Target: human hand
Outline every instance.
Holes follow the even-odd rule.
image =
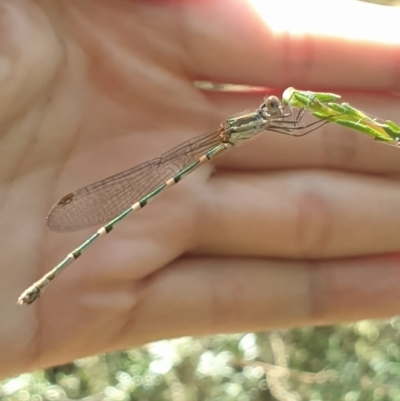
[[[399,256],[400,245],[398,207],[400,184],[392,177],[400,172],[400,151],[331,124],[301,139],[266,133],[206,165],[157,199],[154,203],[125,220],[110,235],[102,239],[56,280],[39,300],[26,309],[16,306],[17,296],[95,230],[59,235],[47,230],[44,218],[51,205],[68,192],[160,154],[190,137],[214,129],[229,115],[258,106],[264,94],[204,93],[193,87],[193,80],[238,83],[279,88],[328,89],[337,92],[356,107],[399,123],[399,100],[388,92],[398,91],[397,45],[342,37],[343,24],[338,25],[335,37],[325,37],[316,30],[304,36],[272,32],[247,3],[234,0],[172,3],[114,0],[27,1],[18,3],[3,1],[1,31],[3,64],[2,68],[0,161],[1,165],[0,251],[2,256],[0,370],[3,377],[22,371],[58,364],[86,355],[138,345],[161,338],[340,322],[347,320],[389,316],[398,312]],[[377,22],[377,7],[355,4],[360,25]],[[388,18],[398,18],[396,9],[378,9]],[[347,97],[345,90],[361,92]],[[329,2],[325,2],[324,15],[328,15]]]

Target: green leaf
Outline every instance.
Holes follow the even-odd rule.
[[[330,93],[309,92],[308,92],[309,94],[314,96],[316,100],[322,103],[335,102],[341,98],[341,96],[336,94]]]
[[[397,134],[400,134],[400,126],[399,126],[393,122],[389,120],[388,121],[387,119],[386,124],[392,131],[393,132]]]
[[[334,102],[341,98],[339,95],[330,93],[315,92],[309,91],[303,91],[297,90],[292,87],[288,87],[283,93],[282,98],[282,102],[285,104],[289,104],[295,107],[304,107],[308,108],[312,105],[318,105],[318,103],[323,103]]]
[[[347,114],[346,113],[347,110],[346,107],[340,104],[334,103],[328,103],[327,106],[331,109],[339,113],[339,115]]]
[[[305,109],[312,113],[316,118],[339,124],[367,135],[379,141],[391,143],[400,142],[400,126],[389,120],[383,123],[377,119],[371,117],[347,103],[337,103],[341,96],[331,93],[304,91],[297,90],[292,87],[285,90],[282,96],[282,103],[287,104],[291,106]]]
[[[363,124],[359,122],[350,121],[350,120],[337,119],[335,122],[341,125],[358,131],[368,135],[378,140],[386,142],[392,142],[394,138],[387,137],[389,136],[384,135],[378,130],[370,126]]]
[[[400,139],[400,132],[397,130],[392,130],[394,129],[390,126],[386,124],[382,124],[381,127],[390,137],[397,141],[399,141]]]

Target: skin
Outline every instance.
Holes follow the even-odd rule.
[[[316,28],[305,35],[274,33],[246,2],[236,0],[185,2],[106,0],[0,0],[0,124],[0,251],[2,256],[0,284],[0,377],[7,377],[20,372],[60,364],[83,356],[136,346],[158,339],[187,335],[264,330],[273,328],[336,323],[360,319],[389,317],[400,312],[400,253],[400,182],[400,150],[374,142],[360,134],[331,124],[301,139],[267,133],[209,163],[166,192],[153,203],[126,220],[61,275],[37,302],[26,308],[15,305],[21,292],[91,234],[95,228],[61,235],[47,229],[44,218],[52,204],[71,191],[156,156],[191,137],[217,128],[227,116],[259,105],[265,92],[231,93],[202,92],[191,84],[195,79],[273,87],[278,96],[285,87],[338,92],[357,108],[400,123],[399,78],[399,44],[344,37],[340,23],[335,35],[321,35]],[[377,8],[356,3],[358,21],[363,26],[373,26]],[[389,18],[398,18],[397,11],[378,9]],[[336,4],[327,2],[324,13]]]

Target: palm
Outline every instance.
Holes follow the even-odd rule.
[[[357,160],[339,140],[327,147],[317,134],[295,143],[277,135],[267,142],[260,141],[215,161],[230,172],[209,179],[211,165],[204,168],[120,225],[110,236],[100,240],[31,307],[17,309],[15,303],[19,293],[56,263],[95,230],[91,229],[59,236],[46,228],[44,219],[52,203],[73,190],[158,155],[191,136],[213,129],[230,113],[258,103],[260,96],[204,95],[193,87],[192,80],[198,76],[223,81],[265,84],[265,77],[276,77],[275,86],[307,86],[308,82],[285,82],[285,74],[275,74],[280,67],[271,60],[269,52],[257,51],[272,38],[245,4],[240,1],[190,3],[184,8],[162,7],[150,2],[80,0],[56,3],[44,0],[39,3],[7,5],[11,22],[3,36],[10,48],[10,84],[3,94],[3,134],[0,144],[1,179],[0,250],[3,258],[2,315],[7,320],[2,338],[2,359],[15,361],[12,371],[59,363],[76,357],[137,344],[159,338],[187,334],[264,328],[270,325],[292,325],[321,319],[321,315],[301,315],[309,301],[309,271],[303,260],[394,252],[400,247],[391,220],[381,223],[386,235],[366,236],[370,228],[354,225],[354,233],[346,227],[347,217],[368,224],[384,218],[372,209],[381,202],[373,198],[363,210],[357,196],[365,203],[365,193],[389,198],[384,191],[386,182],[376,179],[354,177],[350,174],[320,172],[319,168],[329,166],[364,172],[396,172],[400,166],[392,150],[362,142],[356,149],[366,151]],[[321,192],[340,211],[328,231],[333,235],[326,240],[325,211],[319,203]],[[349,318],[347,310],[323,310],[324,322]],[[356,69],[353,82],[363,88],[367,79]],[[212,29],[207,26],[207,11],[216,18]],[[336,194],[353,193],[355,198],[344,201]],[[308,213],[320,219],[322,223],[310,225]],[[343,268],[342,261],[321,271]],[[272,169],[289,169],[281,174],[267,173]],[[393,309],[383,308],[377,315],[386,315]],[[365,315],[365,311],[354,309],[354,316]],[[189,16],[191,8],[205,12]],[[295,260],[277,262],[272,256]],[[301,172],[302,167],[315,168],[310,172]],[[232,42],[232,30],[240,32]],[[345,75],[336,84],[347,83]],[[3,369],[10,375],[10,365]]]
[[[174,58],[165,56],[177,49],[172,33],[167,26],[159,43],[146,45],[143,52],[147,26],[138,21],[139,15],[152,12],[144,5],[132,5],[127,16],[125,9],[117,10],[106,7],[88,21],[84,14],[68,36],[61,38],[68,44],[63,48],[53,41],[42,57],[49,62],[47,68],[40,67],[48,76],[48,83],[43,76],[40,100],[31,103],[18,120],[21,124],[37,109],[41,115],[35,126],[40,127],[40,134],[33,128],[14,140],[32,142],[13,190],[7,191],[3,200],[10,206],[3,209],[2,224],[6,224],[9,217],[13,216],[12,232],[3,232],[1,243],[3,254],[8,255],[7,265],[20,283],[13,291],[22,289],[32,280],[37,278],[81,241],[94,229],[67,235],[58,235],[50,232],[45,226],[46,211],[57,198],[78,187],[129,167],[138,162],[157,155],[190,135],[187,127],[199,126],[207,113],[207,104],[186,77],[177,72],[182,66],[169,63]],[[73,269],[35,305],[43,312],[41,323],[44,333],[43,340],[50,349],[64,339],[78,337],[84,332],[92,338],[97,338],[93,351],[123,329],[128,318],[125,314],[133,308],[138,297],[134,280],[148,275],[186,251],[190,243],[186,229],[192,224],[197,206],[194,197],[187,208],[180,208],[179,196],[167,197],[165,201],[143,213],[131,224],[125,224],[83,258],[77,269]],[[90,314],[90,327],[97,318],[102,322],[112,319],[111,333],[92,331],[87,325]],[[93,311],[93,301],[100,295],[110,309],[107,313]],[[155,10],[152,16],[152,24],[159,25],[163,15]],[[63,324],[54,324],[53,318],[63,310]],[[4,169],[10,169],[6,162],[11,156],[4,147]],[[35,314],[30,307],[22,317],[29,320]],[[6,297],[14,304],[17,294],[13,292]],[[107,25],[103,12],[116,23]],[[161,83],[154,80],[153,69],[157,69],[157,78],[162,77]],[[116,310],[121,316],[119,322],[114,321]],[[45,35],[50,38],[53,33],[49,26]],[[13,194],[19,198],[19,202],[12,202]],[[23,46],[28,48],[34,44],[25,42]],[[130,44],[125,42],[125,37],[131,37]],[[128,17],[130,26],[123,26]],[[2,184],[7,190],[7,179]],[[74,352],[70,342],[69,352]],[[16,244],[15,238],[22,238]],[[32,194],[37,198],[32,202]]]

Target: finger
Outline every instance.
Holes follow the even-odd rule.
[[[382,318],[397,314],[400,306],[398,287],[400,282],[399,257],[395,256],[311,263],[249,259],[196,259],[182,260],[158,273],[149,283],[140,302],[134,310],[130,319],[131,324],[118,342],[117,347],[138,344],[158,339],[188,335],[200,335],[225,332],[258,331],[281,327],[291,327],[301,325],[332,324],[345,321],[369,318]]]
[[[267,174],[223,174],[215,176],[210,182],[209,193],[204,188],[201,197],[201,216],[197,222],[195,251],[204,254],[266,256],[285,258],[318,258],[339,257],[394,252],[398,252],[400,248],[398,203],[400,198],[400,186],[398,180],[394,180],[326,171],[286,171]]]
[[[400,14],[400,10],[367,5],[357,2],[341,4],[336,1],[317,2],[309,0],[300,4],[295,0],[272,2],[227,0],[219,1],[184,2],[185,33],[182,37],[187,51],[185,62],[194,79],[204,79],[214,81],[280,87],[292,86],[307,87],[342,87],[364,89],[381,89],[390,91],[399,88],[398,47],[395,31]],[[288,17],[289,9],[294,17]],[[379,32],[378,39],[374,32]]]
[[[43,367],[63,363],[82,356],[146,343],[150,341],[186,335],[199,335],[226,332],[255,331],[302,325],[329,324],[368,318],[382,318],[397,314],[400,306],[398,288],[400,280],[399,256],[387,257],[383,257],[316,262],[296,262],[241,258],[228,259],[202,258],[189,258],[178,261],[140,282],[123,280],[118,283],[109,279],[100,286],[79,286],[87,292],[79,295],[74,291],[68,302],[61,302],[59,297],[43,297],[36,313],[30,312],[23,320],[25,338],[19,344],[18,352],[23,351],[19,369]]]

